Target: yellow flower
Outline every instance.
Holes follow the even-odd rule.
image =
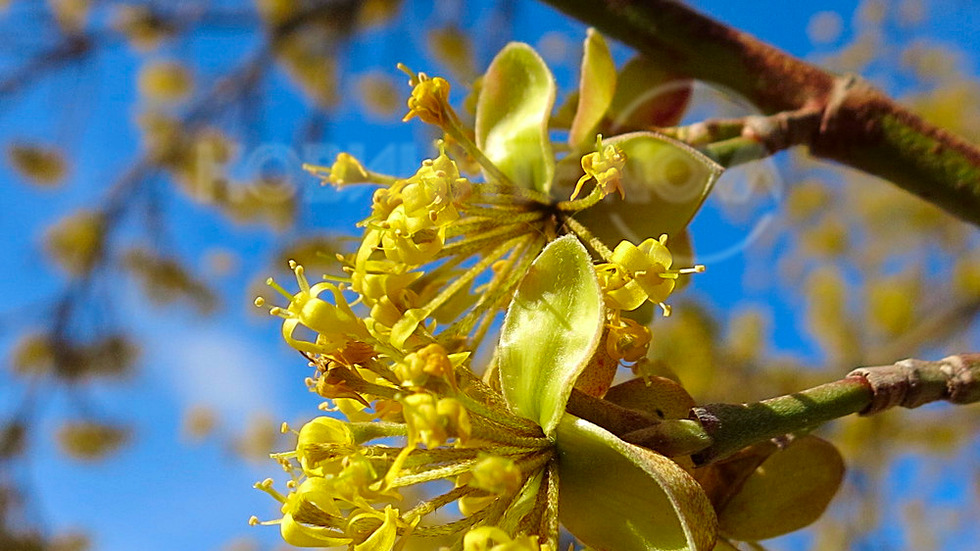
[[[620,318],[616,324],[609,326],[609,331],[606,340],[606,352],[612,358],[632,363],[645,357],[649,348],[652,336],[649,328],[640,324],[629,318]]]
[[[385,297],[394,297],[400,301],[402,293],[413,283],[422,276],[422,272],[415,272],[397,273],[398,264],[388,260],[366,261],[364,270],[355,269],[352,274],[352,290],[361,296],[365,304],[372,307],[380,300]]]
[[[249,524],[279,524],[282,537],[289,544],[301,547],[338,547],[350,544],[353,540],[333,525],[340,511],[333,500],[327,479],[315,477],[306,480],[294,491],[285,497],[274,489],[272,480],[268,479],[256,484],[255,488],[264,491],[283,504],[281,510],[283,515],[281,519],[260,523],[254,516],[249,520]]]
[[[518,491],[523,481],[521,471],[513,459],[491,455],[484,455],[471,472],[473,478],[467,483],[471,486],[498,495],[511,495]]]
[[[302,266],[291,261],[290,266],[293,270],[300,288],[298,293],[291,295],[270,278],[266,283],[291,300],[286,308],[274,307],[270,309],[270,313],[283,318],[282,334],[287,343],[294,348],[303,352],[319,354],[327,354],[344,348],[349,341],[362,340],[370,337],[365,325],[353,312],[344,297],[341,289],[331,283],[323,282],[311,286],[307,280]],[[315,343],[294,338],[293,334],[300,324],[318,333]],[[333,294],[336,304],[332,304],[317,297],[323,292],[328,290]],[[257,306],[263,306],[266,302],[260,297],[255,302]]]
[[[503,530],[494,526],[484,526],[470,530],[464,537],[463,546],[464,551],[544,551],[551,547],[539,544],[537,536],[519,536],[513,539]]]
[[[377,521],[379,517],[383,519],[380,525],[375,528],[366,539],[353,547],[353,551],[389,551],[394,547],[399,526],[406,526],[405,522],[401,520],[398,510],[393,508],[389,505],[385,509],[383,513],[375,510],[361,513],[352,517],[349,524],[351,532],[360,523],[367,521]]]
[[[581,165],[585,173],[578,181],[570,199],[575,199],[586,182],[591,179],[595,179],[597,185],[601,190],[603,197],[617,191],[621,198],[625,200],[625,192],[622,186],[622,171],[626,161],[626,157],[622,150],[616,145],[602,145],[602,136],[598,134],[596,146],[597,151],[583,156],[581,160]]]
[[[302,165],[304,169],[312,174],[321,178],[321,184],[325,184],[329,183],[339,188],[351,184],[372,182],[371,176],[362,164],[354,157],[348,153],[342,152],[336,158],[333,165],[328,168],[307,164]]]
[[[421,167],[414,176],[406,181],[400,192],[407,216],[423,218],[432,226],[445,226],[460,218],[455,205],[457,196],[468,190],[469,183],[460,176],[457,166],[445,153],[444,149],[436,159],[428,159],[423,162]]]
[[[459,401],[453,398],[446,398],[438,399],[434,396],[424,393],[416,393],[405,397],[401,400],[404,410],[405,422],[408,427],[410,440],[423,443],[428,449],[434,449],[444,444],[451,438],[457,438],[460,443],[468,442],[471,432],[471,423],[466,409]]]
[[[310,475],[322,476],[327,472],[339,472],[341,467],[340,460],[345,456],[353,454],[358,448],[348,424],[342,421],[330,417],[320,416],[305,424],[299,431],[296,453],[304,472]]]
[[[424,122],[443,127],[449,120],[450,115],[448,105],[448,100],[450,85],[446,80],[440,77],[430,78],[423,73],[413,75],[402,66],[399,66],[411,75],[410,84],[414,87],[408,102],[409,112],[404,116],[403,121],[407,121],[417,116]]]
[[[354,454],[347,457],[342,472],[327,478],[330,483],[333,498],[358,507],[365,510],[370,509],[370,503],[396,498],[400,498],[397,491],[379,487],[375,484],[381,478],[368,458],[360,454]]]
[[[392,212],[384,223],[384,230],[381,236],[381,241],[385,256],[390,260],[413,266],[421,265],[433,259],[442,248],[445,242],[445,228],[437,228],[425,227],[424,223],[420,223],[420,219],[409,216],[406,212],[404,205],[399,205]]]
[[[608,304],[612,308],[622,310],[634,310],[648,300],[664,308],[665,315],[669,315],[669,308],[663,303],[674,289],[676,278],[681,274],[704,271],[704,267],[699,265],[692,268],[672,270],[672,255],[666,246],[667,236],[663,234],[659,240],[649,238],[637,246],[627,241],[621,241],[612,253],[609,263],[595,267]]]
[[[417,351],[407,355],[403,361],[399,362],[393,366],[393,370],[404,386],[415,387],[424,387],[430,376],[440,378],[449,383],[451,387],[456,388],[455,371],[455,366],[460,365],[470,355],[466,353],[449,355],[443,347],[436,343],[432,343]]]

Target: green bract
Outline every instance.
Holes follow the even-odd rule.
[[[820,517],[834,496],[843,478],[845,468],[840,454],[832,444],[814,436],[806,436],[795,440],[785,447],[771,454],[745,479],[737,492],[719,508],[719,519],[722,532],[736,540],[754,541],[776,537],[808,526]]]
[[[505,399],[514,412],[538,422],[549,436],[553,433],[563,413],[574,383],[595,351],[602,331],[604,311],[602,294],[587,251],[573,236],[566,236],[551,243],[533,263],[518,290],[503,323],[498,351],[502,391]]]
[[[556,86],[552,74],[540,56],[526,43],[510,43],[496,56],[485,74],[477,106],[475,126],[476,144],[483,152],[515,185],[545,192],[549,190],[554,173],[554,157],[548,133],[548,123],[556,92]]]
[[[600,427],[563,412],[575,381],[595,351],[603,326],[604,306],[591,260],[583,245],[570,236],[552,242],[535,261],[516,294],[504,321],[498,353],[500,378],[504,397],[512,411],[539,422],[546,434],[554,438],[558,452],[559,516],[566,527],[591,548],[615,551],[648,550],[709,550],[713,544],[717,521],[710,502],[698,483],[676,463],[658,453],[626,443]]]
[[[691,94],[691,81],[677,77],[664,70],[662,66],[648,57],[638,56],[628,61],[618,72],[616,91],[606,116],[608,124],[607,129],[609,134],[618,134],[652,126],[665,127],[677,125],[686,108]]]
[[[675,462],[657,453],[622,441],[604,429],[570,415],[565,415],[558,427],[556,442],[559,450],[559,472],[560,518],[565,527],[584,543],[593,548],[620,551],[683,550],[699,551],[711,549],[715,539],[716,517],[710,502],[698,483]]]
[[[568,143],[575,150],[587,149],[595,143],[596,129],[608,110],[612,102],[616,87],[616,69],[607,45],[600,34],[590,28],[585,42],[580,79],[580,89],[576,112],[569,131]]]

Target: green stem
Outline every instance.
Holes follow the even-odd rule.
[[[738,137],[707,144],[701,147],[701,151],[724,167],[728,168],[770,156],[771,152],[761,143],[754,139],[743,137]]]
[[[946,401],[956,404],[967,404],[980,401],[980,354],[961,354],[934,361],[907,359],[889,365],[857,368],[843,379],[789,395],[774,398],[753,404],[715,404],[693,408],[692,412],[713,440],[713,444],[692,456],[697,464],[703,464],[720,459],[750,444],[792,432],[808,430],[828,421],[854,413],[872,415],[894,407],[914,408],[936,401]]]
[[[859,79],[834,75],[707,17],[674,0],[546,0],[550,4],[663,63],[667,69],[684,76],[719,84],[746,97],[766,114],[807,109],[816,113],[820,122],[804,140],[813,154],[880,176],[971,223],[980,225],[980,148],[962,138],[930,124]]]
[[[407,436],[407,427],[401,423],[397,423],[378,421],[366,422],[350,423],[349,426],[353,434],[356,443],[361,444],[378,438],[395,437],[402,437]]]
[[[852,371],[843,379],[791,394],[749,404],[711,404],[692,408],[690,419],[661,421],[643,413],[573,391],[567,406],[569,412],[599,425],[627,441],[657,450],[669,456],[691,453],[696,465],[703,465],[724,458],[749,445],[791,433],[811,430],[826,422],[852,414],[872,415],[894,407],[914,408],[936,401],[945,401],[955,404],[968,404],[980,401],[980,354],[960,354],[934,361],[907,359],[888,365],[858,368]]]
[[[725,457],[751,444],[789,433],[810,429],[831,420],[862,411],[871,402],[872,392],[867,382],[858,377],[844,379],[792,394],[750,404],[712,404],[693,408],[692,412],[712,439],[713,444],[693,455],[696,464],[705,464]]]
[[[602,259],[611,263],[612,252],[602,241],[596,238],[587,228],[572,217],[564,217],[562,221],[567,228],[573,232],[583,243],[587,245],[599,254]]]

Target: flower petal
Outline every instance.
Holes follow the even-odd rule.
[[[569,132],[568,143],[575,150],[587,149],[594,144],[596,134],[595,129],[603,118],[612,101],[616,87],[616,68],[605,40],[595,29],[589,28],[585,39],[579,86],[578,104]]]
[[[288,544],[299,547],[336,547],[345,546],[352,542],[352,539],[331,528],[305,525],[296,521],[291,514],[285,514],[280,524],[282,537]]]
[[[573,236],[566,236],[551,243],[533,263],[519,288],[503,322],[498,353],[502,392],[508,404],[516,413],[538,422],[547,434],[551,434],[564,412],[565,405],[577,378],[587,364],[598,344],[604,322],[604,304],[591,259],[584,247]]]
[[[713,508],[702,488],[688,473],[670,459],[649,450],[624,442],[602,428],[570,415],[565,415],[558,426],[556,440],[559,452],[559,518],[567,529],[590,548],[617,551],[679,550],[708,551],[714,545],[717,522]]]
[[[493,163],[516,185],[544,192],[549,190],[554,172],[554,158],[547,127],[556,92],[556,87],[552,74],[540,56],[526,43],[510,43],[496,56],[485,74],[476,112],[476,144]]]

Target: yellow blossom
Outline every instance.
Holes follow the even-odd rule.
[[[333,498],[345,503],[365,509],[370,508],[370,503],[399,497],[398,491],[380,488],[375,484],[381,478],[368,458],[360,454],[353,454],[344,459],[344,467],[340,472],[327,478],[330,483]]]
[[[306,480],[294,491],[284,496],[275,490],[271,478],[255,484],[255,488],[266,492],[282,504],[281,510],[283,517],[278,520],[261,523],[254,516],[249,520],[250,524],[279,524],[283,539],[291,545],[302,547],[336,547],[350,544],[353,540],[335,527],[324,524],[313,525],[310,521],[315,520],[321,523],[328,522],[340,511],[333,502],[326,479],[315,477]]]
[[[311,390],[323,398],[332,399],[353,399],[368,407],[369,402],[358,392],[351,388],[345,379],[329,369],[315,379],[309,379],[309,385]],[[339,369],[346,369],[342,367]]]
[[[436,228],[424,227],[420,219],[409,216],[405,211],[404,205],[398,205],[384,223],[384,230],[381,237],[382,248],[387,259],[408,265],[417,266],[432,260],[442,248],[445,242],[445,228]]]
[[[666,246],[667,236],[663,235],[658,239],[649,238],[637,246],[627,241],[621,241],[612,253],[610,262],[596,267],[608,304],[611,308],[630,311],[637,308],[647,300],[661,306],[664,310],[665,314],[669,314],[669,308],[663,303],[674,289],[676,278],[681,274],[700,272],[704,270],[703,265],[677,270],[671,270],[672,256]]]
[[[25,178],[37,185],[44,187],[52,187],[61,183],[67,173],[67,164],[62,152],[57,149],[38,145],[15,144],[8,147],[7,152],[8,160],[12,168]]]
[[[638,361],[647,355],[652,336],[649,328],[640,324],[629,318],[620,318],[616,324],[610,326],[606,339],[606,352],[612,358],[632,363]]]
[[[375,510],[361,513],[352,517],[349,525],[353,527],[365,520],[376,520],[380,516],[383,520],[379,526],[371,532],[369,536],[362,542],[353,546],[353,551],[389,551],[394,547],[397,535],[397,527],[405,524],[399,517],[398,510],[393,508],[389,504],[385,509],[383,513]]]
[[[576,199],[584,184],[591,179],[595,179],[597,185],[601,190],[603,197],[617,191],[621,198],[625,200],[625,191],[621,184],[622,173],[626,160],[624,152],[616,145],[602,145],[602,135],[597,135],[596,151],[583,156],[581,160],[581,165],[585,173],[578,181],[570,199]]]
[[[438,377],[449,383],[454,389],[456,385],[455,374],[455,365],[460,364],[469,354],[455,354],[450,356],[442,346],[436,343],[432,343],[417,351],[407,355],[403,361],[397,363],[393,368],[394,372],[402,382],[403,386],[421,387],[425,385],[429,377]]]
[[[357,450],[353,435],[347,423],[333,418],[322,416],[314,419],[304,425],[299,432],[296,453],[304,472],[311,475],[323,476],[325,472],[340,470],[339,458],[352,454]]]
[[[463,551],[543,551],[551,546],[538,544],[538,536],[519,536],[513,539],[503,530],[494,526],[484,526],[470,530],[463,538]]]
[[[293,270],[300,288],[298,293],[291,295],[270,278],[267,283],[291,301],[286,308],[273,307],[269,313],[283,317],[282,334],[287,343],[298,350],[311,353],[329,353],[342,348],[351,340],[362,340],[370,337],[363,322],[354,314],[343,295],[342,290],[332,283],[322,282],[311,286],[307,280],[302,266],[291,261],[290,266]],[[315,343],[294,338],[293,334],[300,324],[318,333]],[[336,304],[332,304],[319,298],[320,293],[328,290],[333,294]],[[264,299],[260,298],[255,300],[258,307],[265,304]]]
[[[352,274],[352,289],[359,294],[367,306],[373,306],[384,297],[396,297],[396,300],[401,299],[401,295],[406,289],[410,285],[420,278],[424,274],[418,271],[402,273],[396,273],[397,263],[386,260],[380,260],[366,262],[366,270],[355,270]]]
[[[447,123],[450,118],[448,100],[450,85],[445,79],[438,77],[430,78],[422,72],[417,75],[413,75],[409,83],[414,87],[408,102],[409,112],[404,116],[403,121],[407,121],[417,116],[424,122],[436,125],[441,127]]]
[[[339,188],[351,184],[372,182],[372,178],[364,166],[354,157],[347,153],[343,152],[338,154],[333,164],[330,168],[307,164],[302,165],[304,169],[312,174],[321,178],[321,184],[331,184]]]
[[[400,192],[407,217],[421,217],[433,226],[444,226],[460,218],[455,205],[457,195],[468,190],[469,184],[465,179],[461,178],[455,162],[450,159],[443,150],[437,158],[425,160],[415,175],[406,181]]]
[[[497,495],[510,495],[516,493],[520,488],[523,481],[521,470],[511,458],[489,455],[484,455],[471,471],[472,478],[468,483],[469,485]]]
[[[457,438],[461,444],[468,441],[472,428],[467,411],[459,401],[453,398],[446,398],[438,399],[434,396],[424,393],[416,393],[405,397],[401,400],[404,409],[405,421],[409,431],[409,438],[422,443],[428,448],[432,449],[443,445],[451,438]]]

